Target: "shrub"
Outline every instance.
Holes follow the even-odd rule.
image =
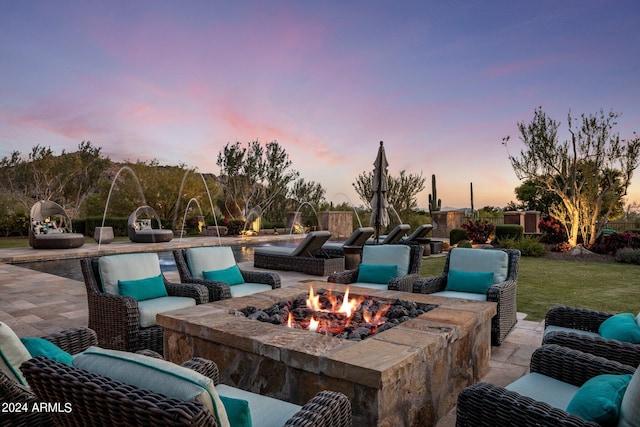
[[[495,233],[497,242],[500,242],[504,239],[512,239],[517,240],[522,238],[524,234],[524,227],[520,225],[514,224],[504,224],[495,226]]]
[[[451,246],[456,244],[462,240],[467,239],[467,230],[466,230],[462,228],[455,228],[450,231],[450,242]]]
[[[458,248],[472,248],[472,242],[466,239],[462,239],[464,240],[460,240],[457,245]]]
[[[541,219],[538,225],[543,235],[540,242],[554,244],[565,242],[568,238],[564,226],[557,220],[551,216]]]
[[[224,219],[220,225],[226,226],[228,231],[228,235],[239,235],[241,230],[243,230],[245,223],[245,221],[241,219],[231,219],[233,220]]]
[[[617,262],[633,264],[640,265],[640,249],[627,248],[623,248],[618,250],[615,254],[615,258]]]
[[[461,227],[467,231],[467,238],[473,242],[473,243],[480,244],[486,243],[489,238],[495,229],[494,225],[487,222],[483,222],[479,221],[475,222],[471,220],[466,224],[463,224]]]
[[[522,256],[526,256],[539,257],[543,256],[546,252],[545,246],[537,239],[529,236],[526,236],[520,239],[509,238],[500,240],[500,247],[508,249],[517,249],[521,251]]]
[[[565,253],[569,252],[570,251],[572,247],[569,243],[565,241],[566,242],[560,242],[553,246],[551,250],[554,252]]]

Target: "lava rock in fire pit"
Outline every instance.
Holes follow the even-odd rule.
[[[414,302],[396,299],[392,301],[380,298],[367,297],[351,298],[341,293],[334,293],[330,290],[321,289],[314,294],[312,288],[308,297],[301,296],[292,301],[281,301],[268,308],[260,310],[252,306],[239,310],[248,318],[279,325],[287,325],[294,328],[307,329],[344,339],[360,341],[378,332],[382,332],[410,319],[418,316],[436,307],[435,305],[419,305]]]

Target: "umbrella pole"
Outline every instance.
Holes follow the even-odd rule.
[[[382,197],[382,156],[378,156],[378,163],[377,167],[380,172],[378,174],[377,197],[378,201],[377,208],[378,211],[376,217],[376,221],[375,225],[376,231],[376,244],[379,244],[380,230],[381,225],[380,220],[382,213],[382,205],[381,201]],[[383,141],[380,141],[380,150],[383,146]]]

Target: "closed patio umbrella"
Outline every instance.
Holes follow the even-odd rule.
[[[390,222],[388,211],[389,204],[386,197],[388,189],[387,174],[388,163],[383,145],[383,141],[380,141],[380,145],[377,156],[374,163],[374,170],[372,186],[373,195],[370,203],[372,210],[370,225],[374,227],[376,244],[379,243],[380,229],[388,226]]]

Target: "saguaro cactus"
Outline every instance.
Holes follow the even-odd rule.
[[[432,192],[429,196],[429,211],[430,213],[441,210],[441,200],[437,198],[436,179],[435,174],[432,174]]]

